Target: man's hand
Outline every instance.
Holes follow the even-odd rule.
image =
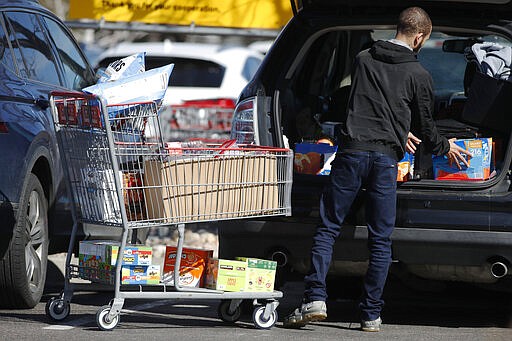
[[[421,143],[422,141],[410,132],[408,133],[408,137],[406,145],[406,151],[410,153],[410,154],[414,154],[416,150],[416,145]]]
[[[453,139],[449,139],[450,149],[448,153],[446,154],[448,158],[450,166],[451,165],[456,164],[459,169],[463,169],[460,163],[461,162],[467,167],[469,167],[469,163],[468,161],[472,156],[472,154],[468,151],[455,144],[455,138],[451,138]],[[462,154],[463,154],[467,155],[466,159]]]

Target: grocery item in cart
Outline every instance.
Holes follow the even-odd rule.
[[[203,221],[225,219],[268,214],[279,209],[278,172],[278,161],[276,156],[271,154],[259,154],[247,152],[242,155],[206,155],[195,154],[183,159],[176,158],[166,162],[150,160],[146,161],[144,167],[145,195],[148,219],[162,220],[170,223],[180,221]]]
[[[145,72],[145,53],[143,52],[141,53],[133,54],[124,58],[115,61],[109,64],[107,68],[98,70],[100,77],[97,83],[103,83],[117,80],[121,78],[136,75]]]
[[[276,271],[277,267],[277,262],[275,261],[255,258],[240,257],[236,257],[236,260],[245,261],[247,266],[246,271],[246,275],[245,286],[244,291],[249,292],[272,292],[274,289]]]
[[[122,78],[112,82],[100,83],[84,88],[83,92],[91,93],[99,96],[105,100],[107,104],[121,104],[154,101],[158,103],[162,100],[167,89],[170,77],[175,64],[169,64],[164,66],[131,76]],[[109,117],[115,117],[115,107],[109,110]]]
[[[208,263],[205,287],[212,289],[233,292],[241,292],[246,291],[246,284],[247,262],[243,261],[211,258]]]
[[[213,250],[209,250],[188,248],[182,248],[182,255],[180,265],[180,272],[179,283],[181,286],[194,287],[203,287],[207,261],[213,256]],[[177,248],[173,246],[166,246],[166,251],[164,261],[164,266],[162,280],[164,283],[172,285],[174,284],[174,273]]]
[[[124,284],[152,285],[156,285],[160,283],[160,265],[123,265],[121,272],[121,283]]]

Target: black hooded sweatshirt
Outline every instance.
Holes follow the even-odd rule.
[[[399,160],[403,158],[409,130],[424,142],[430,144],[434,155],[443,155],[449,151],[449,141],[440,135],[432,118],[433,102],[432,77],[419,63],[414,52],[407,48],[387,41],[377,41],[370,49],[360,52],[356,57],[352,77],[352,85],[349,103],[342,133],[341,149],[347,151],[375,151],[385,153]]]

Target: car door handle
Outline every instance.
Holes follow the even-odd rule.
[[[38,106],[39,107],[44,110],[48,108],[49,106],[50,105],[48,100],[43,98],[39,98],[34,100],[34,104]]]

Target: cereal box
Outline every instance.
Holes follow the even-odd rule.
[[[473,156],[468,159],[469,167],[467,167],[464,163],[454,164],[445,156],[433,157],[433,163],[434,175],[436,180],[484,180],[488,179],[490,175],[492,154],[492,138],[481,138],[477,139],[470,139],[456,140],[455,143],[461,147],[469,151]]]
[[[269,260],[253,258],[238,257],[235,259],[246,262],[247,267],[246,274],[245,286],[244,291],[249,292],[272,292],[274,288],[275,279],[277,264],[277,262]]]
[[[234,260],[216,259],[211,258],[208,262],[208,266],[205,284],[207,288],[233,292],[246,291],[247,262]]]
[[[160,265],[123,265],[121,272],[121,284],[137,284],[142,285],[155,284],[159,284],[160,280]]]
[[[180,263],[180,272],[179,283],[181,286],[194,287],[201,287],[204,285],[204,281],[206,266],[209,258],[213,257],[213,250],[209,250],[186,248],[182,248],[182,255]],[[172,246],[167,246],[164,261],[163,277],[165,282],[174,285],[174,274],[176,254],[177,248]]]

